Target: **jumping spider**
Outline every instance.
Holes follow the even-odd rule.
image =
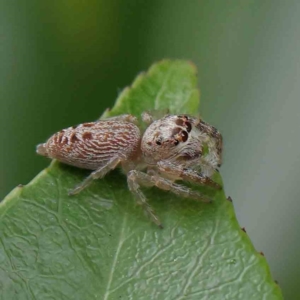
[[[85,188],[95,179],[102,178],[111,170],[120,165],[126,174],[129,188],[152,221],[162,228],[162,224],[140,189],[141,186],[150,187],[155,186],[161,189],[170,191],[179,196],[209,202],[210,199],[187,187],[175,183],[176,180],[183,180],[209,186],[218,190],[222,187],[210,178],[221,165],[222,158],[222,137],[217,129],[198,118],[186,115],[172,115],[168,114],[156,121],[150,113],[146,112],[142,114],[142,120],[149,125],[143,134],[137,125],[137,118],[128,114],[88,123],[85,123],[62,130],[50,137],[46,143],[37,145],[37,153],[73,166],[86,169],[94,170],[83,182],[70,191],[70,195],[76,194]],[[141,171],[147,169],[147,173]]]

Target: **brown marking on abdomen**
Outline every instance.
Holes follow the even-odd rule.
[[[85,140],[88,140],[92,139],[92,133],[90,132],[85,132],[82,134],[82,138]]]
[[[70,136],[70,140],[73,144],[74,143],[77,141],[79,141],[79,139],[77,137],[75,132]]]

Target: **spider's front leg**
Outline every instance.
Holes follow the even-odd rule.
[[[220,189],[223,188],[219,184],[215,182],[210,178],[194,170],[189,168],[185,168],[181,165],[177,165],[172,163],[168,161],[161,161],[157,163],[158,170],[164,174],[179,178],[187,181],[192,182],[203,185],[206,185],[216,189]]]
[[[146,198],[140,189],[141,186],[150,187],[155,186],[163,190],[170,191],[177,195],[181,197],[188,198],[205,202],[211,202],[210,199],[191,189],[182,185],[177,184],[168,179],[162,177],[157,174],[149,175],[142,172],[135,170],[133,170],[128,173],[128,184],[130,191],[134,194],[136,198],[138,203],[142,206],[153,222],[162,228],[162,225],[151,206],[147,202]]]

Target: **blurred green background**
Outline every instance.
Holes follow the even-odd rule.
[[[118,94],[139,72],[148,68],[152,62],[165,58],[181,58],[193,60],[199,69],[199,82],[201,90],[201,115],[208,121],[220,129],[225,139],[224,165],[221,170],[224,179],[227,195],[232,196],[240,225],[245,227],[258,251],[263,251],[271,267],[273,277],[278,280],[286,299],[300,299],[299,285],[300,271],[300,226],[299,217],[300,131],[300,2],[296,0],[285,1],[237,0],[200,1],[168,0],[137,1],[121,0],[59,0],[0,1],[0,136],[2,141],[0,151],[0,197],[2,198],[16,185],[29,182],[38,172],[48,165],[49,161],[35,154],[35,145],[46,140],[52,133],[71,125],[97,119],[107,107],[111,107]]]

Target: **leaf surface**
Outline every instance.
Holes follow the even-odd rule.
[[[164,230],[160,229],[146,218],[128,190],[125,177],[118,169],[96,182],[78,195],[69,197],[66,192],[87,177],[88,172],[54,162],[25,187],[18,187],[9,194],[0,205],[0,299],[99,299],[109,300],[122,299],[142,300],[153,299],[171,300],[196,299],[256,299],[282,299],[281,291],[271,277],[269,268],[264,257],[257,253],[247,235],[238,225],[231,202],[226,199],[223,190],[215,191],[205,188],[198,188],[215,200],[212,204],[197,203],[154,188],[145,190],[145,194],[164,224]],[[112,110],[105,113],[105,117],[126,113],[138,115],[145,110],[169,108],[171,113],[182,113],[197,114],[199,102],[195,67],[190,62],[164,60],[152,66],[149,71],[138,76],[131,87],[122,92]],[[221,177],[217,174],[214,179],[221,183]]]

